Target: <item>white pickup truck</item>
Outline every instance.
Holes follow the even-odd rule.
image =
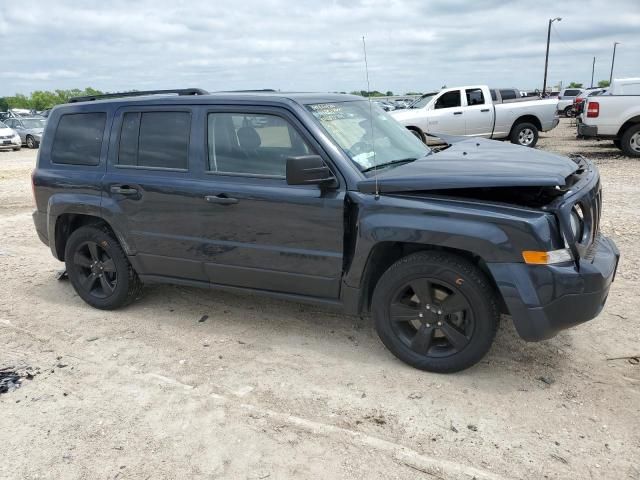
[[[532,147],[536,145],[539,131],[552,130],[559,122],[556,110],[558,101],[554,99],[525,101],[509,103],[497,103],[492,100],[490,89],[486,86],[465,86],[444,89],[423,95],[409,109],[390,112],[393,117],[425,142],[428,136],[436,136],[440,134],[474,136],[497,139],[509,139],[512,143]]]
[[[581,121],[578,125],[578,137],[589,137],[612,139],[615,145],[627,155],[634,157],[640,157],[640,78],[630,78],[626,79],[615,79],[612,83],[606,94],[587,98],[581,117]]]

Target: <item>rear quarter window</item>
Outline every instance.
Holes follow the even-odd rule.
[[[97,166],[100,161],[100,156],[106,121],[106,113],[80,113],[62,115],[56,128],[51,155],[52,162],[58,164]]]
[[[581,92],[581,90],[573,89],[575,90],[565,90],[563,97],[564,96],[569,96],[574,97],[580,94]]]
[[[503,100],[509,100],[516,99],[516,95],[514,90],[504,89],[503,91],[501,88],[500,93]]]

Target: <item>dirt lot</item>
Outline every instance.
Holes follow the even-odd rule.
[[[616,240],[623,257],[605,312],[596,320],[563,333],[549,341],[530,345],[519,340],[507,318],[487,359],[468,371],[448,376],[419,372],[397,361],[379,342],[370,321],[293,303],[181,287],[149,286],[142,300],[122,311],[104,312],[90,308],[75,295],[69,283],[54,279],[61,266],[36,237],[31,220],[32,205],[29,175],[35,161],[34,151],[0,153],[0,367],[39,368],[39,373],[12,392],[0,395],[0,478],[133,478],[219,478],[258,479],[303,478],[492,479],[505,478],[640,479],[640,367],[631,360],[610,358],[640,355],[640,161],[627,159],[610,143],[576,141],[567,119],[541,140],[538,148],[565,153],[579,152],[595,159],[601,169],[604,192],[603,230]]]

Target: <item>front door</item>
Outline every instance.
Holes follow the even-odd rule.
[[[465,135],[465,121],[461,98],[460,90],[452,90],[442,94],[436,100],[434,104],[428,112],[428,118],[427,133],[434,135],[440,133],[452,135]]]
[[[293,115],[280,108],[206,109],[205,117],[207,142],[206,170],[202,175],[207,187],[207,195],[201,200],[207,204],[207,213],[202,219],[204,231],[202,243],[205,270],[211,283],[329,298],[338,298],[343,256],[344,187],[324,191],[316,186],[290,186],[285,181],[286,158],[290,156],[324,153]]]

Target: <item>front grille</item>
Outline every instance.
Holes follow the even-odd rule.
[[[566,242],[576,259],[586,258],[597,249],[597,240],[600,234],[600,222],[602,206],[602,194],[598,171],[592,163],[580,155],[570,155],[571,158],[579,167],[567,182],[568,188],[567,193],[556,202],[552,207],[558,214]],[[574,237],[571,228],[571,213],[579,205],[578,214],[582,217],[583,227],[582,233],[579,238]]]

